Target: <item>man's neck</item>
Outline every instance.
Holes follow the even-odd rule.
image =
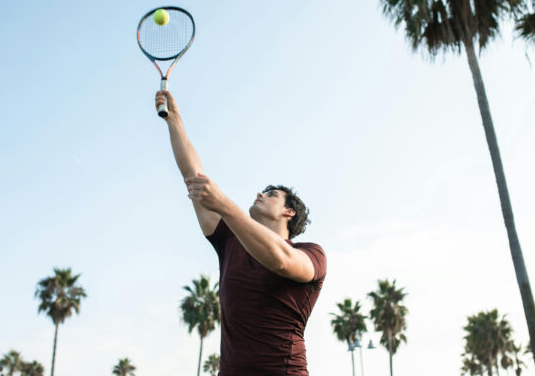
[[[255,220],[271,230],[276,233],[284,239],[286,240],[289,239],[289,232],[287,228],[287,224],[283,222],[271,220],[264,218],[252,218],[255,219]]]

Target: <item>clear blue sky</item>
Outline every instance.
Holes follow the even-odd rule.
[[[511,320],[517,340],[527,343],[527,332],[479,112],[465,56],[449,56],[432,63],[411,52],[403,36],[381,15],[377,1],[186,1],[174,4],[190,10],[197,23],[196,41],[171,74],[170,87],[177,98],[189,134],[210,177],[245,210],[258,190],[273,182],[294,186],[311,209],[312,225],[298,240],[318,242],[328,252],[328,278],[305,333],[311,376],[350,375],[351,362],[345,346],[332,336],[328,315],[344,297],[362,300],[366,310],[370,308],[365,296],[381,277],[395,278],[408,292],[408,342],[395,357],[395,375],[456,375],[461,365],[462,329],[467,315],[496,307]],[[130,356],[139,374],[180,375],[195,373],[199,340],[178,320],[177,305],[185,293],[181,288],[203,272],[218,280],[217,256],[201,234],[171,152],[165,123],[154,114],[153,99],[160,82],[156,71],[137,46],[135,32],[140,16],[161,4],[146,1],[40,2],[33,0],[0,4],[0,114],[0,355],[15,347],[25,358],[39,360],[49,371],[53,336],[52,322],[39,315],[33,293],[38,280],[51,274],[53,267],[71,267],[89,294],[80,312],[59,329],[57,375],[108,375],[119,357]],[[534,279],[535,218],[534,179],[535,143],[535,79],[522,41],[512,41],[510,27],[504,28],[504,36],[481,55],[481,63],[512,198],[518,230],[530,277]],[[388,373],[388,354],[383,348],[365,353],[365,373],[375,375]],[[205,355],[218,351],[219,333],[212,333],[205,347]]]

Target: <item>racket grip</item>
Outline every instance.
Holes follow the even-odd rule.
[[[163,118],[166,118],[168,115],[168,110],[167,99],[165,96],[165,102],[158,107],[158,115]],[[161,86],[160,90],[168,90],[168,82],[166,78],[162,78],[161,82]]]

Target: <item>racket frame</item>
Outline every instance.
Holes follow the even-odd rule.
[[[146,13],[141,19],[138,24],[137,31],[137,41],[141,50],[149,59],[154,65],[158,71],[161,77],[161,81],[160,90],[168,90],[168,79],[171,71],[176,65],[178,61],[190,47],[195,37],[195,23],[191,14],[183,8],[172,6],[165,6],[156,8]],[[188,16],[192,24],[192,34],[188,44],[177,54],[167,58],[157,58],[145,51],[140,41],[140,28],[144,21],[159,9],[180,11],[181,12]],[[164,118],[168,116],[167,98],[165,98],[165,102],[158,107],[158,115]],[[174,60],[169,67],[165,76],[156,61],[166,61],[174,59]]]

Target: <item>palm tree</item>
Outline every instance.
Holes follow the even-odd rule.
[[[501,355],[501,360],[500,365],[506,369],[512,365],[512,360],[509,356],[512,350],[511,343],[512,328],[504,316],[499,320],[499,312],[495,309],[488,312],[481,312],[473,316],[469,316],[467,325],[463,328],[466,332],[465,341],[465,355],[471,356],[487,368],[488,375],[492,376],[493,366],[499,376],[499,364],[498,360]]]
[[[466,52],[469,66],[471,71],[485,133],[494,169],[504,220],[508,235],[511,253],[530,335],[532,350],[535,354],[535,306],[519,240],[517,234],[505,176],[485,88],[477,57],[475,44],[479,44],[479,51],[483,50],[495,36],[499,34],[499,21],[508,14],[517,15],[525,6],[525,0],[476,0],[472,1],[462,0],[379,0],[385,15],[393,20],[395,25],[405,24],[405,33],[414,50],[420,48],[434,57],[440,52],[461,52],[463,46]]]
[[[113,370],[112,371],[113,374],[119,376],[135,376],[134,372],[136,368],[127,357],[123,359],[119,359],[118,364],[114,366]]]
[[[404,332],[406,329],[406,322],[405,317],[409,311],[402,303],[406,295],[403,288],[396,289],[396,279],[391,283],[387,280],[378,280],[378,290],[367,295],[373,300],[374,308],[370,311],[370,315],[373,320],[376,330],[382,332],[380,343],[389,351],[390,369],[390,375],[393,376],[393,356],[402,342],[408,342]]]
[[[38,362],[36,361],[31,362],[31,363],[27,362],[23,363],[22,367],[21,368],[21,376],[43,376],[44,374],[44,369],[42,365]]]
[[[220,323],[221,319],[221,314],[219,300],[218,282],[214,286],[211,290],[208,276],[201,275],[200,280],[193,280],[193,289],[188,286],[182,287],[191,294],[184,298],[181,303],[180,308],[182,312],[182,319],[188,326],[189,334],[196,327],[200,337],[200,350],[198,364],[197,376],[200,376],[200,368],[202,356],[203,342],[204,338],[215,329],[216,323]]]
[[[40,301],[38,312],[43,312],[50,317],[55,326],[55,331],[53,347],[53,353],[51,369],[51,376],[54,375],[55,360],[59,325],[72,315],[74,310],[79,315],[81,300],[87,296],[84,289],[76,284],[80,275],[72,275],[71,268],[65,269],[54,268],[54,276],[48,277],[43,279],[38,283],[35,295]]]
[[[470,355],[477,359],[478,362],[486,367],[488,374],[492,376],[492,367],[494,358],[497,357],[497,352],[495,344],[493,340],[495,334],[491,334],[494,325],[490,323],[489,316],[485,313],[481,312],[481,313],[468,317],[468,324],[463,328],[467,333],[464,338],[465,342],[465,353]]]
[[[217,376],[218,372],[220,369],[220,357],[219,355],[214,353],[215,354],[211,354],[205,362],[203,366],[203,371],[211,374],[211,376]]]
[[[355,375],[354,356],[354,349],[357,338],[361,338],[361,334],[367,331],[365,320],[366,317],[360,313],[361,306],[359,301],[356,301],[354,306],[351,299],[346,299],[341,303],[337,303],[340,314],[330,313],[335,318],[331,320],[331,324],[334,333],[340,341],[347,342],[350,353],[351,351],[352,367],[352,374]]]
[[[14,350],[10,350],[0,361],[0,371],[2,372],[1,376],[13,376],[15,372],[20,371],[23,363],[20,353]]]

